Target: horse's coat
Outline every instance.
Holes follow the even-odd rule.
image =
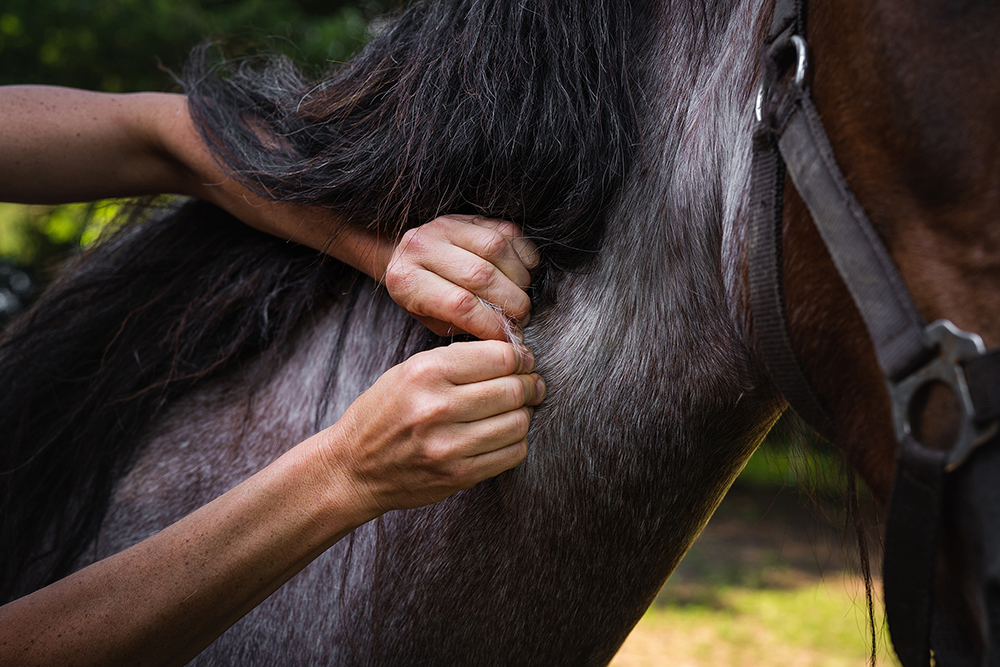
[[[1000,7],[995,3],[910,3],[897,0],[813,4],[808,17],[811,92],[837,160],[849,184],[881,237],[925,322],[946,318],[962,329],[980,334],[989,348],[1000,344],[1000,246],[997,242],[1000,214],[1000,128],[995,111],[1000,101],[996,73],[1000,65]],[[809,378],[837,423],[838,445],[883,504],[892,490],[896,446],[887,390],[863,324],[798,196],[786,187],[784,284],[790,335]],[[996,511],[997,441],[982,445],[959,470],[946,476],[934,598],[942,613],[932,634],[938,664],[994,664],[1000,644],[1000,606],[996,595],[1000,558]],[[951,450],[958,421],[957,404],[948,390],[930,391],[909,406],[917,437],[928,450]]]
[[[434,506],[388,515],[355,531],[225,634],[196,660],[197,664],[579,665],[607,663],[700,530],[744,462],[783,408],[748,346],[742,272],[757,48],[769,10],[762,0],[741,0],[713,5],[666,2],[648,17],[646,4],[607,1],[586,10],[628,26],[631,46],[642,45],[630,66],[636,143],[617,184],[613,174],[600,174],[596,209],[577,216],[589,225],[604,222],[598,255],[556,245],[573,236],[545,236],[548,226],[512,216],[541,241],[553,298],[542,298],[525,335],[549,387],[549,398],[535,413],[527,458],[518,468]],[[346,275],[332,282],[339,294],[302,317],[282,365],[270,375],[247,360],[168,404],[141,440],[140,457],[118,486],[100,533],[77,566],[123,549],[215,497],[339,415],[387,366],[426,344],[425,336],[372,284]],[[458,178],[444,189],[467,197],[510,183],[509,164],[471,173],[428,172],[415,179]],[[436,39],[446,39],[464,12],[519,3],[442,1],[433,24],[421,24]],[[599,71],[621,54],[581,49],[579,66]],[[551,31],[581,4],[540,2],[538,12],[552,12]],[[483,101],[475,121],[487,128],[491,111],[525,101],[500,97]],[[536,179],[564,168],[557,151],[549,168],[536,156],[531,166]],[[414,141],[426,127],[403,124],[393,130]],[[390,29],[381,40],[401,40],[414,35]],[[511,44],[510,54],[527,53],[531,44]],[[485,213],[497,202],[474,202]],[[540,39],[529,31],[510,38]],[[575,262],[586,270],[562,271]]]

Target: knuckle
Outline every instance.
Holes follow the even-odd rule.
[[[471,485],[469,478],[469,466],[460,462],[456,462],[442,471],[441,476],[442,482],[450,489],[457,490],[462,488],[466,488]]]
[[[388,264],[383,281],[390,294],[395,300],[408,299],[415,292],[419,279],[419,266],[409,258],[402,256],[397,256]]]
[[[518,290],[508,301],[507,306],[510,314],[516,317],[519,321],[529,314],[532,305],[530,298],[524,291]]]
[[[448,312],[456,314],[459,319],[466,320],[472,319],[480,307],[479,299],[473,294],[467,290],[463,289],[454,289],[445,300],[445,306]]]
[[[401,257],[411,256],[412,257],[419,257],[424,255],[430,243],[424,227],[418,227],[407,230],[403,235],[398,245],[399,253]]]
[[[414,417],[416,424],[425,427],[446,422],[451,411],[448,401],[436,397],[434,398],[424,398],[418,401],[414,409]]]
[[[438,355],[431,353],[420,353],[410,358],[402,364],[403,380],[406,384],[419,385],[425,385],[429,383],[440,376],[442,372],[442,362],[438,359]]]
[[[509,221],[500,221],[496,228],[495,227],[496,232],[508,239],[512,239],[521,236],[522,233],[520,227],[514,223]]]
[[[466,288],[474,292],[479,292],[488,288],[494,281],[497,269],[491,264],[487,262],[477,261],[468,265],[464,272],[463,281]]]
[[[436,217],[433,219],[421,226],[422,228],[435,230],[440,228],[449,226],[458,220],[458,216],[447,214]]]
[[[498,229],[491,233],[487,234],[481,242],[479,255],[484,258],[493,258],[501,256],[505,254],[508,248],[509,241]]]
[[[449,470],[449,465],[452,461],[454,457],[454,447],[447,439],[440,438],[426,443],[422,451],[422,458],[426,467],[434,471],[435,476],[447,475]]]
[[[399,244],[401,246],[409,246],[415,242],[419,243],[418,239],[419,237],[419,230],[423,227],[414,227],[405,231],[402,235]]]
[[[389,264],[384,278],[384,282],[391,295],[395,296],[408,294],[410,292],[413,278],[413,268],[410,263],[400,259]]]

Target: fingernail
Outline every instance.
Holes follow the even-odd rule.
[[[522,360],[525,372],[531,372],[534,368],[535,364],[535,360],[534,356],[531,351],[525,348],[523,353]]]
[[[536,382],[536,386],[538,394],[537,400],[540,402],[544,400],[546,393],[546,386],[544,381],[539,377]]]

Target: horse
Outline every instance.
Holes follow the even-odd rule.
[[[799,71],[809,62],[807,92],[797,97],[814,99],[813,111],[799,112],[797,124],[815,139],[790,141],[787,153],[798,163],[827,164],[809,175],[798,165],[784,182],[779,261],[791,354],[797,359],[812,398],[785,389],[784,394],[817,424],[823,424],[882,505],[889,507],[884,575],[889,626],[897,652],[905,665],[928,665],[931,647],[938,665],[993,664],[997,658],[994,492],[987,479],[995,463],[996,414],[982,392],[996,392],[991,349],[1000,342],[997,320],[995,226],[988,222],[998,209],[998,179],[988,166],[996,161],[1000,129],[987,110],[1000,93],[990,73],[1000,61],[1000,52],[991,36],[1000,25],[996,7],[924,5],[887,1],[833,6],[818,2],[792,21],[803,39],[795,48]],[[846,215],[861,221],[855,231],[869,234],[869,242],[832,240],[832,225],[821,220]]]
[[[512,219],[538,243],[543,260],[533,287],[533,316],[524,333],[550,391],[533,419],[528,456],[520,466],[434,506],[384,515],[337,544],[209,647],[193,664],[606,665],[699,532],[750,455],[787,406],[768,370],[755,329],[748,273],[755,103],[773,8],[766,0],[697,3],[600,0],[590,3],[444,0],[412,4],[351,63],[321,82],[309,82],[285,61],[239,66],[219,77],[199,52],[184,79],[205,139],[234,174],[275,198],[330,207],[392,235],[448,211]],[[248,230],[202,202],[153,208],[82,258],[6,337],[2,356],[4,458],[3,595],[11,598],[143,539],[224,491],[339,415],[386,368],[418,350],[445,342],[415,325],[368,280],[342,266]],[[996,146],[988,75],[970,66],[995,56],[996,9],[973,3],[903,11],[896,0],[816,5],[808,24],[812,88],[839,160],[926,316],[944,316],[996,343],[989,291],[990,256],[969,216],[997,210],[988,164]],[[896,450],[886,392],[869,339],[801,201],[789,185],[784,196],[783,292],[791,344],[836,430],[835,442],[881,502],[888,504]],[[942,555],[942,590],[976,591],[983,531],[969,530],[970,542]],[[953,483],[949,532],[989,517],[964,510],[987,483],[976,460]],[[972,594],[945,605],[955,619],[977,618],[966,641],[989,646],[989,624]],[[926,257],[940,258],[945,282],[920,277]],[[944,35],[928,30],[939,14],[949,21]],[[976,48],[953,57],[970,32]],[[959,126],[939,122],[954,111]]]

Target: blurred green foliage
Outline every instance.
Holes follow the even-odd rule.
[[[801,493],[815,500],[833,500],[840,503],[844,498],[851,472],[841,451],[817,435],[790,409],[781,418],[749,460],[734,483],[734,487],[747,491],[777,491],[785,489]],[[869,497],[869,492],[859,477],[856,482],[861,497]]]
[[[112,92],[175,89],[169,70],[180,71],[191,48],[209,38],[222,42],[235,55],[254,51],[285,52],[312,71],[349,58],[367,40],[370,19],[397,6],[398,0],[5,0],[0,3],[0,84],[49,84]],[[75,205],[52,207],[0,206],[0,258],[11,259],[42,281],[56,262],[81,244],[94,240],[116,206]]]
[[[301,61],[315,66],[346,59],[364,43],[369,18],[392,4],[387,0],[164,0],[6,0],[0,7],[0,84],[25,83],[61,85],[113,92],[169,89],[173,82],[163,67],[179,71],[190,48],[210,37],[229,44],[283,50]]]

